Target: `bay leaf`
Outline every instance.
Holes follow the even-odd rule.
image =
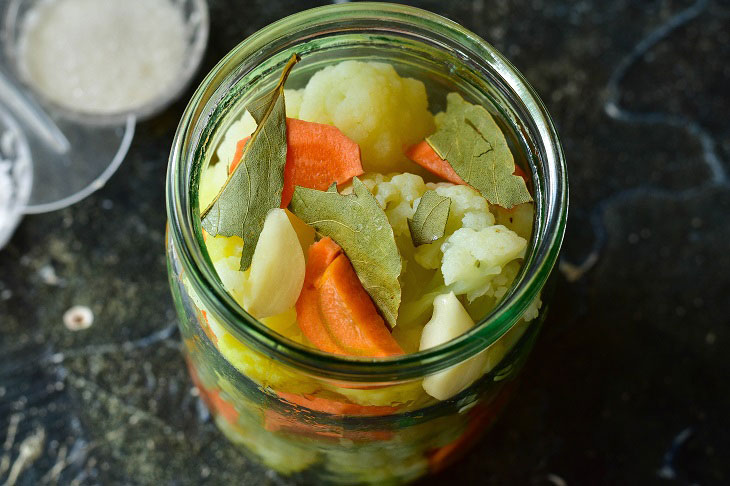
[[[289,208],[297,216],[315,229],[320,235],[329,237],[342,247],[345,253],[350,260],[360,281],[385,319],[391,326],[395,326],[401,299],[401,287],[398,279],[402,270],[401,258],[396,244],[393,231],[383,210],[368,188],[355,176],[352,183],[353,193],[346,195],[338,194],[335,183],[326,191],[322,191],[296,186]]]
[[[435,190],[428,190],[423,194],[412,218],[407,220],[412,240],[415,246],[431,243],[444,236],[446,226],[450,211],[451,198],[439,195]]]
[[[258,125],[244,148],[241,161],[227,179],[220,192],[201,214],[201,224],[210,235],[239,236],[244,242],[240,266],[242,272],[250,266],[253,254],[266,217],[269,211],[280,206],[283,187],[287,148],[284,84],[292,68],[299,60],[299,56],[294,54],[287,63],[275,88],[271,91],[250,102],[247,109]]]
[[[437,131],[425,139],[441,158],[447,161],[461,178],[477,190],[491,203],[508,209],[518,204],[529,202],[533,200],[522,177],[514,175],[515,166],[514,159],[503,133],[488,111],[484,107],[468,103],[457,93],[448,93],[447,98],[447,110],[436,117]]]

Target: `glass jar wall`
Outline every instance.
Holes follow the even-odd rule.
[[[560,143],[543,105],[518,72],[488,44],[456,24],[428,12],[402,6],[360,3],[335,5],[300,13],[268,26],[241,43],[215,67],[195,93],[182,118],[171,153],[167,184],[169,278],[179,317],[190,373],[225,436],[256,458],[284,475],[294,475],[304,482],[381,484],[406,482],[445,467],[472,445],[506,405],[519,371],[535,341],[547,310],[547,284],[562,242],[567,210],[567,177]],[[291,341],[249,316],[224,289],[207,256],[200,227],[197,190],[200,177],[227,128],[241,115],[248,102],[275,84],[283,66],[295,51],[303,58],[290,77],[286,87],[301,88],[316,70],[347,59],[389,62],[403,76],[415,77],[425,83],[432,113],[444,108],[446,92],[457,91],[467,100],[487,107],[503,129],[518,163],[530,176],[536,214],[531,242],[520,274],[498,306],[467,333],[443,345],[417,353],[386,359],[357,359],[325,354]],[[423,392],[423,378],[476,357],[485,361],[484,375],[467,389],[442,402]],[[543,302],[538,315],[526,317],[524,312],[540,298]]]

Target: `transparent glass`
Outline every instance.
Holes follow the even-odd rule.
[[[207,0],[171,0],[172,5],[180,11],[185,23],[185,38],[187,46],[187,55],[177,77],[177,81],[144,104],[122,112],[104,113],[85,112],[62,106],[47,98],[41,91],[37,90],[22,60],[23,40],[23,30],[30,17],[37,15],[36,8],[52,0],[9,0],[5,6],[0,9],[3,13],[1,40],[3,44],[4,61],[12,75],[23,83],[25,88],[31,91],[50,109],[66,118],[80,123],[92,125],[117,125],[125,123],[130,116],[134,116],[137,120],[144,120],[161,111],[181,95],[188,86],[202,59],[207,42],[209,29],[209,17]]]
[[[169,275],[191,374],[225,436],[263,463],[304,483],[377,484],[404,483],[443,468],[468,449],[493,422],[514,389],[518,373],[533,346],[548,309],[549,278],[561,247],[567,213],[567,176],[560,142],[544,106],[522,76],[489,44],[452,21],[418,9],[388,4],[340,4],[302,12],[266,27],[237,46],[209,74],[193,96],[183,116],[171,152],[167,181],[168,231],[167,247]],[[520,274],[503,300],[470,331],[446,344],[414,354],[382,359],[350,358],[323,353],[288,340],[247,314],[223,288],[208,257],[200,227],[197,192],[200,175],[225,132],[251,99],[274,85],[286,61],[296,51],[304,58],[291,74],[287,87],[301,87],[317,69],[347,59],[376,60],[391,63],[401,75],[414,77],[426,83],[431,112],[442,110],[447,92],[458,91],[469,100],[486,106],[500,123],[522,168],[530,175],[536,214],[531,242]],[[483,377],[449,400],[439,401],[425,394],[421,385],[423,378],[478,356],[487,357]],[[542,295],[543,303],[537,318],[528,321],[521,318],[532,302]]]

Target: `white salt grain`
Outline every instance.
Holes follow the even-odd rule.
[[[20,43],[21,67],[30,81],[45,97],[58,104],[74,110],[101,114],[122,112],[140,107],[166,92],[180,74],[187,44],[185,24],[181,10],[167,0],[49,0],[40,4],[26,17]]]
[[[77,331],[87,329],[93,324],[94,316],[92,310],[85,306],[81,306],[77,305],[70,308],[63,314],[63,321],[66,328],[72,331]]]

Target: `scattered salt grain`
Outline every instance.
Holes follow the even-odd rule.
[[[77,331],[89,328],[93,324],[94,316],[90,308],[83,306],[73,306],[66,311],[63,316],[63,321],[66,328],[72,331]]]
[[[54,286],[59,284],[60,280],[55,272],[54,267],[49,264],[42,266],[38,271],[38,273],[41,279],[45,284]]]
[[[39,3],[23,23],[20,43],[21,69],[31,83],[48,99],[72,110],[95,113],[116,113],[134,109],[144,105],[165,92],[181,73],[186,49],[186,30],[182,12],[169,0],[53,0]]]

